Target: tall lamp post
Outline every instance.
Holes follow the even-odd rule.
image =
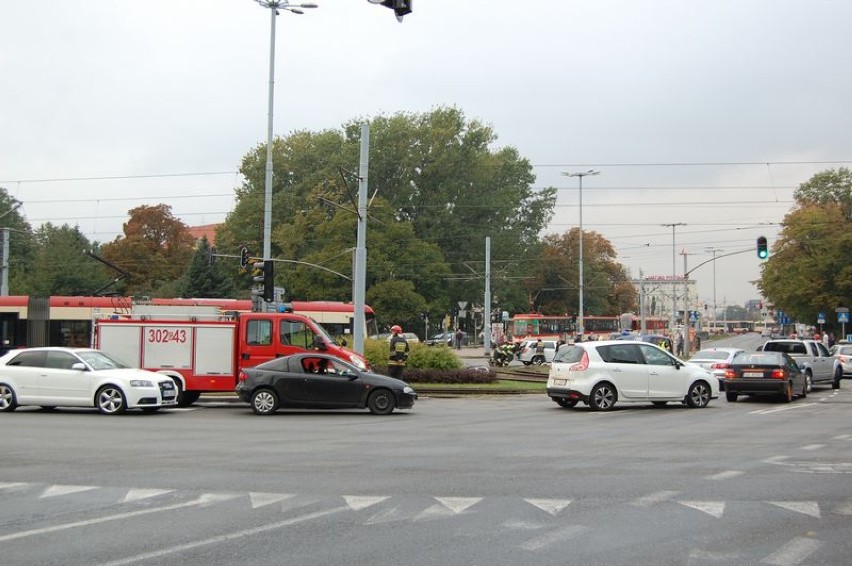
[[[671,223],[667,224],[662,224],[663,227],[672,227],[672,310],[670,322],[670,335],[674,337],[675,326],[676,322],[677,298],[676,271],[676,238],[675,234],[677,226],[685,226],[685,223]]]
[[[2,231],[2,265],[0,265],[0,290],[0,296],[8,296],[9,292],[8,278],[9,264],[9,255],[10,251],[9,242],[11,229],[8,227],[2,227],[0,231]],[[0,220],[16,210],[21,206],[22,202],[15,202],[12,208],[0,215]]]
[[[713,319],[715,323],[716,317],[716,310],[717,306],[716,295],[716,267],[715,263],[716,257],[716,253],[719,252],[724,251],[723,249],[715,248],[706,248],[706,251],[711,252],[713,256],[712,263],[713,261]]]
[[[576,333],[582,337],[584,333],[584,278],[583,233],[582,200],[582,185],[584,176],[591,176],[600,175],[599,171],[591,169],[585,172],[571,173],[562,172],[562,175],[569,177],[579,177],[579,283],[579,300]]]
[[[272,152],[273,138],[273,110],[275,55],[276,17],[281,9],[297,14],[303,14],[302,9],[316,8],[317,4],[311,3],[292,4],[287,0],[254,0],[263,7],[270,9],[271,20],[269,69],[268,108],[267,141],[264,200],[263,251],[263,260],[271,259],[271,230],[273,162]]]

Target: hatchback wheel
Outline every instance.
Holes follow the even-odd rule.
[[[395,407],[395,399],[393,393],[390,391],[385,389],[381,389],[373,392],[368,399],[368,408],[372,414],[385,415],[392,413]]]
[[[536,365],[541,365],[543,364],[545,360],[543,356],[537,356],[533,358],[532,363]]]
[[[254,392],[251,397],[250,404],[254,413],[258,415],[270,415],[276,413],[279,403],[278,396],[273,390],[267,389],[261,389]]]
[[[598,385],[593,389],[589,398],[589,405],[592,411],[607,411],[613,408],[617,400],[617,394],[614,387],[610,384],[604,383]]]
[[[122,390],[115,386],[108,385],[101,388],[96,395],[96,405],[98,409],[102,414],[113,415],[118,415],[124,413],[127,407],[126,400]]]
[[[688,392],[686,401],[688,406],[691,408],[703,408],[708,405],[711,395],[710,388],[706,382],[702,381],[699,381],[692,384]]]
[[[10,412],[15,410],[18,406],[15,394],[11,387],[4,383],[0,383],[0,411],[5,412]]]

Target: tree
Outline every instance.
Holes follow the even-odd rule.
[[[77,227],[72,227],[67,224],[58,227],[50,223],[46,223],[36,230],[34,238],[36,244],[30,272],[39,276],[30,278],[28,294],[43,296],[60,295],[91,295],[108,284],[111,278],[105,275],[100,265],[89,254],[98,252],[98,247],[90,243]]]
[[[483,273],[485,237],[492,237],[492,256],[508,275],[526,268],[524,258],[537,245],[539,233],[550,219],[555,201],[555,188],[534,190],[531,164],[513,148],[492,149],[497,137],[491,128],[476,121],[467,121],[458,109],[439,108],[427,114],[400,114],[372,119],[369,184],[372,193],[368,229],[368,287],[388,280],[408,280],[433,309],[453,301],[482,299],[482,278],[464,279],[473,272]],[[273,225],[272,254],[276,258],[317,263],[350,276],[351,272],[351,248],[355,245],[354,185],[358,181],[346,172],[357,168],[362,120],[353,120],[340,131],[298,132],[274,141]],[[263,208],[265,149],[261,144],[244,157],[240,171],[247,180],[237,192],[237,205],[216,237],[219,247],[233,254],[243,245],[260,250]],[[276,277],[294,297],[351,298],[351,284],[344,279],[319,269],[302,266],[276,272]]]
[[[850,245],[852,245],[852,172],[845,168],[817,173],[795,191],[796,207],[785,216],[783,227],[768,259],[763,265],[758,287],[769,301],[796,320],[814,323],[818,312],[832,312],[837,307],[848,307],[852,297],[852,265],[848,262]]]
[[[183,222],[173,216],[169,205],[162,204],[154,206],[140,206],[129,211],[130,219],[123,226],[124,236],[118,236],[113,242],[103,245],[103,257],[131,274],[122,284],[124,293],[132,295],[139,294],[169,296],[176,294],[176,283],[186,271],[194,249],[194,239]]]
[[[533,279],[526,282],[530,298],[530,308],[542,313],[554,315],[572,313],[576,314],[579,310],[579,228],[573,228],[560,235],[553,234],[543,237],[540,255],[529,269]],[[615,261],[616,252],[608,240],[596,232],[583,231],[584,314],[612,315],[635,310],[637,303],[637,293],[623,265]]]
[[[388,328],[394,324],[398,324],[408,331],[414,331],[420,328],[420,315],[426,307],[426,300],[415,291],[413,282],[406,280],[388,280],[373,285],[367,293],[367,301],[377,314],[377,322],[380,328]]]
[[[187,273],[178,286],[179,295],[184,297],[205,298],[227,298],[232,296],[234,289],[233,280],[224,273],[222,268],[215,261],[212,249],[205,236],[200,241],[192,257]]]
[[[9,271],[8,276],[10,294],[28,294],[32,278],[31,268],[35,245],[31,226],[17,210],[22,203],[9,195],[5,188],[0,187],[0,227],[7,229],[2,231],[9,236],[9,257],[7,262]]]

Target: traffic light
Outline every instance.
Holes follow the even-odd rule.
[[[402,17],[412,12],[412,0],[367,0],[375,4],[380,4],[386,7],[393,9],[398,21],[402,22]]]
[[[767,241],[766,237],[761,236],[757,238],[757,254],[758,258],[763,259],[767,259],[769,254],[767,245]]]
[[[265,260],[254,263],[253,268],[253,279],[255,283],[262,285],[262,296],[266,302],[270,302],[274,301],[274,260]]]
[[[240,251],[240,269],[246,269],[250,260],[250,253],[247,247],[243,246]]]

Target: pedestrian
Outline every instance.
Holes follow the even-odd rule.
[[[675,339],[675,346],[678,356],[683,356],[684,348],[684,344],[683,337],[681,333],[677,333]]]
[[[461,347],[464,335],[463,331],[459,328],[457,328],[455,335],[455,341],[456,349],[460,351]]]
[[[402,333],[402,329],[398,324],[391,327],[392,336],[389,345],[389,350],[388,370],[390,377],[401,379],[403,372],[409,353],[409,346]]]
[[[828,347],[831,348],[835,345],[835,337],[832,331],[828,336]]]
[[[830,347],[829,344],[829,334],[828,332],[824,332],[822,336],[822,342],[826,347]]]

